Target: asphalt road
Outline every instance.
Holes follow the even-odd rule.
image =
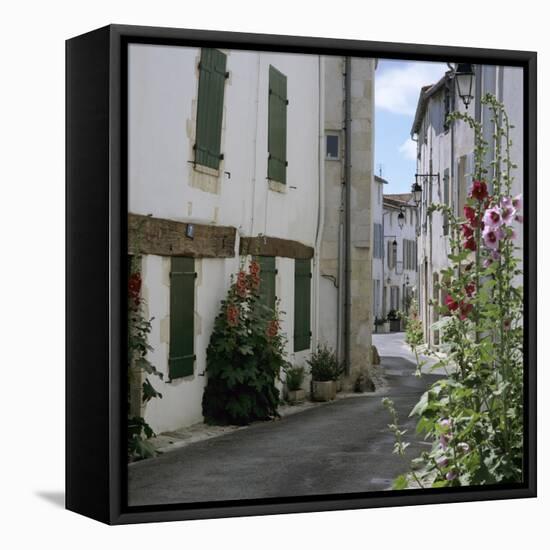
[[[438,377],[426,374],[420,379],[414,376],[414,364],[403,357],[382,357],[389,386],[388,395],[394,400],[402,426],[408,429],[407,437],[411,444],[404,459],[392,453],[394,438],[387,428],[390,419],[381,402],[382,397],[366,394],[341,400],[286,417],[278,421],[255,424],[246,429],[190,445],[155,458],[132,464],[129,468],[129,505],[163,504],[310,495],[319,495],[386,490],[390,488],[392,479],[407,470],[408,461],[418,455],[427,445],[415,436],[415,421],[408,419],[408,414],[426,387]]]

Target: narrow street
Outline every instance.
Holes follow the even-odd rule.
[[[420,379],[414,376],[414,365],[407,356],[402,333],[373,336],[373,343],[379,347],[388,385],[387,395],[394,400],[402,425],[408,429],[408,440],[412,441],[406,461],[392,453],[394,438],[387,428],[390,418],[382,403],[382,395],[363,394],[304,411],[273,422],[255,424],[248,428],[172,451],[155,458],[132,464],[129,468],[129,505],[137,505],[175,503],[343,493],[384,490],[390,488],[392,479],[406,470],[408,461],[419,454],[425,445],[414,433],[415,420],[408,419],[408,414],[426,387],[436,379],[436,375],[425,375]]]

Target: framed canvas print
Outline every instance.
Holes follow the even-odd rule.
[[[528,497],[536,496],[536,53],[528,52],[111,25],[67,41],[67,508],[110,524]]]

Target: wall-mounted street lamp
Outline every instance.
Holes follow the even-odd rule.
[[[422,188],[419,183],[416,181],[412,184],[412,186],[411,190],[416,207],[418,207],[421,201],[422,197]]]
[[[473,99],[474,64],[469,63],[457,63],[453,66],[449,63],[447,64],[452,71],[456,85],[457,93],[463,102],[466,110]]]
[[[404,209],[405,208],[401,207],[397,219],[400,230],[401,228],[402,230],[405,222],[405,218]]]
[[[394,255],[397,253],[397,249],[398,245],[397,240],[396,242],[395,238],[392,244],[392,247]]]

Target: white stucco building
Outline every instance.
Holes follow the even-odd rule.
[[[385,316],[392,311],[407,314],[413,290],[417,284],[417,210],[411,193],[403,194],[384,194],[383,201],[384,259],[383,264],[383,315]]]
[[[447,125],[446,116],[451,112],[457,110],[464,112],[466,108],[455,87],[453,74],[450,70],[437,83],[422,87],[411,132],[412,138],[417,141],[417,182],[422,186],[422,200],[420,206],[420,230],[418,254],[419,272],[419,297],[420,315],[423,321],[426,341],[431,345],[438,344],[438,334],[429,327],[439,319],[437,309],[429,304],[430,299],[442,303],[442,292],[438,290],[441,270],[448,266],[449,239],[446,221],[441,214],[435,213],[429,218],[426,211],[432,203],[448,204],[458,216],[463,216],[463,207],[472,182],[474,169],[474,132],[461,120]],[[468,109],[469,114],[484,124],[484,137],[489,143],[485,165],[489,166],[494,156],[493,129],[490,122],[491,115],[488,107],[481,105],[481,98],[488,92],[504,103],[514,129],[512,131],[512,159],[519,166],[514,174],[513,195],[521,193],[523,188],[523,76],[521,68],[479,65],[473,67],[475,75],[473,82],[473,100]],[[518,224],[518,245],[523,242],[522,227]],[[487,179],[490,187],[491,174]]]
[[[381,319],[385,316],[384,309],[383,299],[384,277],[384,230],[383,225],[384,221],[383,214],[383,208],[384,186],[388,183],[382,177],[375,175],[372,189],[371,200],[371,207],[373,230],[372,279],[373,293],[372,307],[374,319]]]
[[[373,87],[375,60],[304,55],[133,44],[129,46],[128,123],[128,169],[129,253],[142,253],[143,294],[149,318],[153,316],[150,360],[164,375],[164,380],[149,378],[164,397],[150,401],[143,412],[146,420],[157,433],[202,421],[201,399],[207,379],[206,352],[214,321],[233,275],[252,252],[262,258],[262,281],[281,302],[282,330],[288,335],[287,356],[292,364],[303,365],[319,341],[328,342],[346,360],[349,384],[367,366],[364,351],[370,344],[371,308],[370,275],[371,253],[370,206],[372,175]],[[185,323],[187,335],[176,343],[173,326],[176,321]],[[307,292],[297,292],[297,277],[308,278]],[[346,201],[344,176],[353,188],[353,200]],[[352,233],[346,237],[345,224],[352,224]],[[343,70],[347,63],[351,67],[347,79]]]

